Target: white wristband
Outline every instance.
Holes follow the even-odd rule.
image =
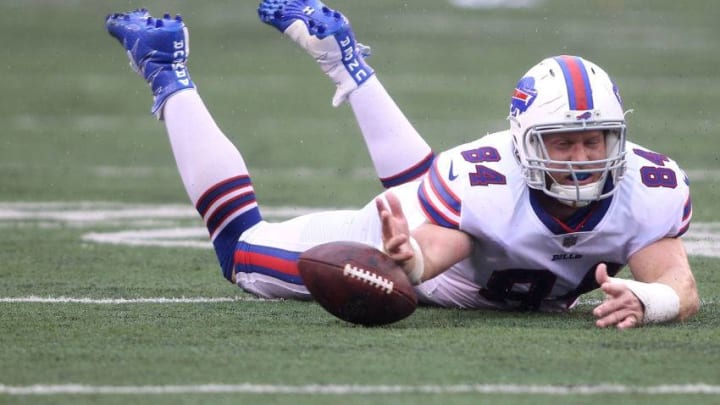
[[[424,259],[422,251],[417,241],[410,235],[409,240],[410,246],[412,247],[414,254],[415,264],[413,268],[407,274],[408,278],[413,285],[419,285],[422,281],[422,277],[424,273]]]
[[[646,283],[633,280],[609,277],[611,282],[624,284],[634,293],[644,306],[644,315],[641,323],[659,323],[675,319],[679,315],[680,307],[679,296],[670,286],[659,283]]]

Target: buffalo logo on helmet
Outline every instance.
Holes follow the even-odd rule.
[[[532,77],[523,77],[518,83],[512,94],[510,108],[510,115],[516,117],[525,112],[530,107],[537,97],[537,91],[535,88],[535,79]]]
[[[579,120],[589,120],[592,116],[592,112],[590,111],[585,111],[585,112],[576,116],[576,119]]]

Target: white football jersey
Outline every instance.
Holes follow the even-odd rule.
[[[421,181],[405,185],[395,189],[403,202],[403,208],[412,227],[426,221],[466,232],[475,238],[475,247],[471,257],[455,265],[451,271],[478,285],[483,299],[504,306],[534,309],[547,307],[568,308],[580,294],[598,287],[594,278],[595,267],[602,262],[607,263],[610,275],[617,273],[626,263],[633,253],[665,237],[678,237],[687,230],[692,215],[688,179],[676,163],[665,156],[628,142],[626,146],[627,169],[614,196],[584,207],[570,220],[562,222],[546,213],[537,201],[543,192],[527,188],[514,152],[511,135],[505,131],[489,135],[439,154],[430,170]]]

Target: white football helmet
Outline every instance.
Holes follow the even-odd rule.
[[[576,56],[562,55],[546,59],[530,69],[517,84],[511,99],[509,121],[515,147],[528,186],[542,191],[546,194],[570,206],[580,207],[612,195],[623,175],[625,166],[625,136],[626,128],[623,107],[618,91],[605,71],[591,62]],[[605,135],[607,155],[605,159],[594,161],[555,161],[549,158],[542,136],[550,133],[573,132],[586,130],[601,130]],[[561,173],[572,177],[574,184],[570,185],[559,184],[550,173]],[[593,173],[603,173],[597,182],[583,185],[579,183]],[[588,169],[590,165],[600,168]]]

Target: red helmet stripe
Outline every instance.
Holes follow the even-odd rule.
[[[565,78],[569,100],[570,110],[588,110],[593,109],[592,89],[590,85],[588,74],[584,64],[580,58],[566,55],[563,55],[555,58],[562,70]]]

